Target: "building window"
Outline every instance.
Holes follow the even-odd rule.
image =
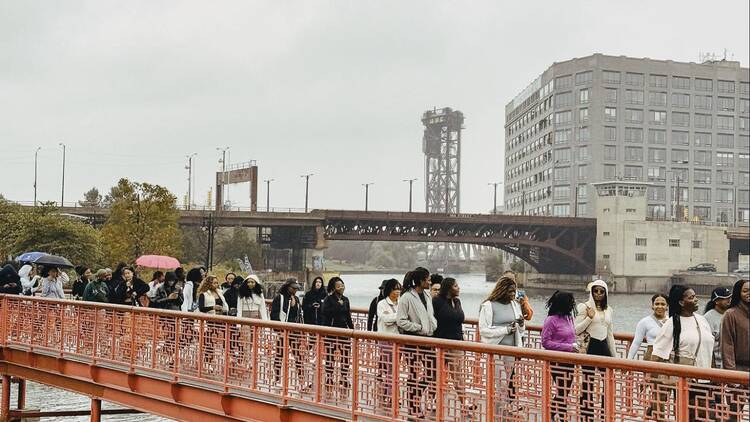
[[[740,93],[743,94],[750,94],[750,82],[740,82]]]
[[[673,126],[681,126],[686,127],[690,126],[690,117],[689,113],[677,112],[672,112],[672,122]]]
[[[652,219],[660,220],[665,218],[666,214],[666,205],[650,204],[647,207],[647,216]]]
[[[738,148],[742,149],[743,150],[750,150],[750,136],[746,135],[740,135],[738,138]]]
[[[712,144],[712,135],[709,133],[696,132],[694,135],[694,142],[695,146],[705,147],[713,145]]]
[[[555,168],[554,171],[554,180],[557,181],[569,181],[570,177],[569,172],[570,174],[568,166],[563,168]]]
[[[644,75],[639,73],[632,73],[628,72],[625,76],[625,83],[626,85],[637,86],[643,86],[644,82]]]
[[[636,209],[634,208],[626,208],[626,213],[636,213]]]
[[[746,190],[737,190],[737,201],[739,204],[746,205],[750,203],[750,191]]]
[[[643,143],[643,128],[625,128],[625,142]]]
[[[629,104],[643,104],[644,95],[642,90],[625,90],[625,102]]]
[[[677,164],[687,164],[689,161],[689,152],[690,151],[686,150],[673,149],[672,151],[671,149],[671,162]]]
[[[578,166],[578,180],[586,180],[588,175],[588,165],[582,165]]]
[[[722,111],[734,111],[735,109],[735,103],[734,98],[726,97],[718,97],[717,100],[717,110]]]
[[[695,169],[693,179],[695,184],[711,184],[711,170],[697,169]]]
[[[606,231],[604,233],[603,231],[603,236],[606,237],[610,236],[610,232]]]
[[[746,172],[740,172],[739,175],[739,185],[744,186],[750,186],[750,173]]]
[[[588,71],[584,72],[578,73],[575,75],[575,79],[576,85],[582,85],[591,84],[593,77],[593,72],[591,71]]]
[[[639,147],[625,147],[625,161],[636,161],[640,162],[643,161],[643,149]]]
[[[554,87],[556,89],[560,89],[567,88],[572,86],[572,75],[564,75],[566,76],[561,76],[556,78],[555,80]]]
[[[603,147],[603,151],[604,159],[607,160],[617,160],[617,146],[606,145]]]
[[[606,126],[604,128],[605,140],[608,141],[616,141],[616,137],[617,129],[616,127]]]
[[[750,154],[746,153],[738,153],[738,163],[740,168],[743,169],[747,169],[750,165]]]
[[[682,108],[690,108],[690,95],[681,93],[672,93],[672,106]]]
[[[615,88],[606,88],[604,94],[604,99],[605,103],[617,103],[617,89]]]
[[[661,149],[649,148],[648,153],[649,162],[652,163],[662,163],[666,162],[666,151],[665,149]]]
[[[581,162],[585,162],[589,160],[588,146],[582,146],[578,148],[578,159],[577,161]]]
[[[643,110],[635,109],[626,109],[625,112],[625,121],[631,123],[643,123]]]
[[[571,122],[572,120],[572,112],[568,110],[569,111],[556,112],[555,115],[555,123],[558,124],[567,124]]]
[[[695,95],[694,99],[695,109],[711,110],[712,108],[712,97],[710,96]]]
[[[578,203],[577,206],[577,216],[585,216],[587,213],[587,204],[585,203]]]
[[[719,115],[718,117],[717,115],[717,128],[720,129],[730,130],[734,130],[734,117],[732,116],[723,116]]]
[[[579,110],[579,121],[580,123],[584,123],[588,121],[589,117],[588,116],[588,108],[582,108],[580,109]]]
[[[698,249],[702,248],[702,242],[699,240],[693,240],[692,243],[692,248],[694,249]]]
[[[553,190],[553,199],[556,200],[569,200],[570,198],[570,187],[568,186],[555,186]]]
[[[718,152],[716,154],[717,160],[716,165],[720,167],[734,167],[734,153]]]
[[[648,181],[666,181],[666,167],[648,167]],[[649,189],[649,192],[657,192],[658,188],[654,186]],[[656,198],[649,198],[652,199],[658,199]]]
[[[666,125],[667,115],[666,111],[662,111],[650,110],[649,113],[649,122],[654,125]]]
[[[646,262],[647,260],[647,254],[643,253],[636,253],[635,256],[635,261],[640,262]]]
[[[725,81],[719,80],[718,83],[718,92],[721,93],[734,93],[735,91],[735,85],[734,81]]]
[[[610,164],[604,164],[603,169],[604,179],[607,180],[615,180],[617,168],[616,165]]]
[[[713,81],[709,79],[704,79],[696,78],[695,81],[695,90],[699,91],[703,91],[712,92],[713,90]]]
[[[649,78],[649,85],[650,87],[661,88],[666,88],[667,86],[667,76],[665,75],[656,75],[652,74]]]
[[[620,73],[621,72],[604,70],[603,73],[603,81],[604,83],[615,84],[619,84],[621,79],[620,74]]]
[[[566,144],[571,140],[571,136],[572,130],[570,129],[565,129],[561,130],[556,130],[554,133],[554,143],[557,144]]]
[[[589,101],[589,89],[583,89],[579,90],[579,104],[587,104]]]
[[[669,246],[672,247],[680,247],[680,239],[669,239]]]
[[[564,205],[560,204],[556,204],[553,208],[553,215],[562,217],[564,216],[566,217],[570,215],[570,206],[566,204]]]
[[[694,215],[697,219],[702,221],[706,220],[710,220],[710,218],[711,212],[710,214],[711,208],[709,207],[698,206],[694,207]]]
[[[610,258],[610,255],[608,254],[603,254],[602,257],[602,259],[607,260],[611,259]]]
[[[706,128],[710,129],[712,126],[712,117],[711,115],[703,114],[695,114],[695,127],[698,128]]]
[[[730,203],[734,202],[734,191],[731,189],[718,189],[717,192],[717,202],[724,203]]]
[[[750,113],[750,99],[741,99],[743,98],[739,99],[739,109],[740,113],[746,114]]]
[[[666,144],[666,131],[658,129],[649,129],[648,138],[650,144]]]
[[[666,106],[667,100],[667,93],[665,92],[649,92],[649,104],[653,106]]]
[[[712,156],[712,151],[707,151],[698,150],[694,151],[695,163],[696,165],[707,166],[711,166]]]
[[[689,145],[689,134],[688,132],[680,131],[672,131],[671,134],[671,144],[674,145]]]
[[[605,107],[604,111],[605,117],[605,121],[616,121],[617,119],[617,109],[613,107]]]
[[[718,134],[717,135],[717,147],[724,148],[733,148],[734,146],[734,136],[731,134],[726,134],[720,133]]]
[[[580,127],[577,132],[578,136],[578,141],[581,142],[588,142],[590,139],[590,131],[589,127]]]
[[[738,120],[738,126],[740,131],[746,132],[750,130],[750,119],[746,117],[739,117]]]
[[[623,178],[626,180],[633,180],[638,181],[642,180],[642,173],[643,168],[638,166],[624,166],[624,174]]]
[[[740,222],[745,223],[750,222],[750,209],[743,208],[739,208],[737,214],[737,222]]]
[[[717,181],[721,184],[730,184],[728,185],[734,184],[734,172],[730,170],[731,171],[723,170],[717,170]]]
[[[694,202],[705,203],[710,203],[711,201],[711,189],[707,188],[694,188]]]
[[[572,92],[568,91],[569,92],[564,92],[554,95],[554,103],[556,107],[564,107],[571,106],[573,102],[573,96]]]
[[[681,183],[685,183],[688,181],[689,175],[689,171],[688,169],[678,168],[673,168],[669,174],[670,175],[670,179],[674,184],[678,179]]]
[[[684,89],[689,90],[690,88],[690,78],[688,77],[674,76],[672,78],[672,88],[675,89]]]
[[[569,162],[570,160],[570,148],[564,148],[562,149],[558,149],[554,150],[554,156],[556,161],[561,162]]]

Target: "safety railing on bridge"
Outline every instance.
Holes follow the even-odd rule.
[[[748,388],[750,376],[746,373],[548,351],[371,332],[121,306],[3,295],[0,304],[0,346],[117,368],[124,372],[144,374],[202,386],[229,394],[252,395],[282,406],[294,407],[361,420],[422,420],[531,421],[572,420],[641,421],[648,417],[652,420],[748,421]]]

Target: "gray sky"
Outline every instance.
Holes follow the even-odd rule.
[[[104,194],[121,177],[165,185],[181,200],[187,189],[186,154],[196,152],[196,202],[204,203],[219,162],[216,147],[231,146],[231,162],[257,160],[261,179],[272,178],[271,206],[302,207],[304,203],[303,173],[311,173],[310,207],[359,210],[365,201],[362,183],[372,182],[370,207],[381,210],[406,209],[409,189],[402,179],[420,177],[415,193],[416,209],[424,209],[421,112],[446,105],[462,111],[466,118],[462,149],[462,212],[484,212],[492,207],[492,189],[486,183],[503,180],[504,105],[553,62],[596,53],[697,62],[699,51],[729,52],[746,67],[748,63],[748,1],[662,1],[464,2],[432,1],[298,1],[222,1],[218,2],[138,1],[3,1],[0,6],[0,194],[12,200],[32,201],[34,152],[39,145],[38,198],[59,201],[62,153],[59,141],[67,143],[66,201],[77,200],[94,185]],[[249,206],[247,185],[230,188],[230,199],[240,206]],[[265,185],[260,186],[259,204],[265,207]]]

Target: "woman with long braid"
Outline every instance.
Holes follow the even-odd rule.
[[[684,285],[673,285],[670,291],[668,303],[670,317],[665,323],[654,342],[652,360],[711,369],[714,339],[710,325],[702,315],[695,313],[698,309],[698,301],[694,290]],[[657,419],[663,417],[663,407],[669,393],[660,393],[658,407],[661,414],[651,415]],[[698,392],[693,385],[690,391],[690,402],[695,404]],[[699,401],[707,408],[709,398],[705,397]],[[691,414],[690,420],[694,420],[697,415]]]

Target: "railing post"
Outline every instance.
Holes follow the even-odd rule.
[[[199,342],[197,352],[198,379],[202,377],[203,369],[203,362],[205,358],[204,354],[205,352],[204,342],[205,342],[204,334],[205,330],[205,321],[202,319],[200,319],[199,328]]]
[[[358,386],[359,378],[358,374],[359,368],[359,345],[361,340],[356,338],[351,338],[352,343],[351,360],[352,368],[350,372],[352,378],[351,382],[352,398],[352,420],[357,420],[356,416],[358,408],[358,396],[359,384]],[[342,362],[342,366],[347,363]]]
[[[283,354],[282,361],[282,366],[280,374],[282,380],[276,380],[282,382],[282,402],[285,406],[287,404],[288,388],[288,378],[289,380],[288,371],[289,355],[290,351],[289,342],[289,333],[287,328],[284,328],[282,334],[282,350]]]
[[[130,316],[130,336],[131,341],[130,348],[130,371],[134,371],[135,357],[136,349],[135,345],[137,340],[137,337],[135,329],[135,322],[137,314],[135,311],[135,307],[129,312]]]
[[[93,422],[100,422],[101,418],[101,400],[97,398],[91,398],[91,406],[90,421]]]
[[[400,408],[399,399],[400,362],[400,343],[392,343],[392,354],[391,379],[391,406],[392,418],[396,420]]]
[[[65,343],[64,337],[65,335],[64,322],[65,306],[61,304],[62,305],[58,305],[60,310],[60,343],[59,356],[62,357],[64,353],[65,349],[64,345]]]
[[[443,372],[445,368],[444,361],[444,349],[440,347],[436,349],[436,365],[435,390],[434,390],[436,406],[436,419],[438,422],[443,420],[444,396],[444,390],[445,378]],[[462,403],[464,397],[459,397],[459,403]],[[452,377],[460,376],[463,374],[452,374]]]
[[[226,394],[229,390],[228,384],[229,380],[230,356],[230,324],[223,322],[224,326],[225,335],[224,352],[224,374],[223,379],[224,387],[224,391]]]
[[[679,377],[677,384],[675,411],[677,421],[689,421],[689,387],[688,380],[684,377]]]
[[[610,368],[606,368],[605,373],[604,388],[605,410],[605,421],[610,422],[615,422],[615,414],[616,408],[615,404],[616,398],[615,396],[616,392],[614,369]]]
[[[325,383],[325,378],[323,375],[323,364],[322,366],[323,347],[322,343],[324,338],[319,333],[315,333],[316,342],[315,351],[315,380],[312,380],[315,382],[316,394],[316,402],[320,403],[322,399],[321,397],[326,388]]]
[[[486,376],[487,383],[486,387],[487,407],[487,421],[495,421],[495,403],[494,405],[495,397],[495,361],[496,355],[488,353],[487,356],[487,378]]]
[[[177,381],[179,372],[180,357],[181,347],[180,349],[181,327],[181,317],[175,317],[175,327],[174,331],[175,337],[174,348],[174,359],[173,366],[174,380]]]
[[[551,422],[551,412],[552,400],[551,402],[552,386],[551,365],[550,361],[544,360],[542,368],[542,421],[545,422]],[[559,395],[561,392],[557,392]]]
[[[251,389],[257,389],[258,367],[258,346],[260,343],[258,329],[257,325],[253,324],[250,327],[251,337],[253,341],[249,342],[250,347],[252,347],[252,358],[251,362],[254,362],[251,366]]]
[[[159,335],[158,326],[159,316],[155,314],[153,316],[153,330],[151,350],[152,359],[151,366],[152,369],[156,369],[157,365],[157,351],[158,339]]]

